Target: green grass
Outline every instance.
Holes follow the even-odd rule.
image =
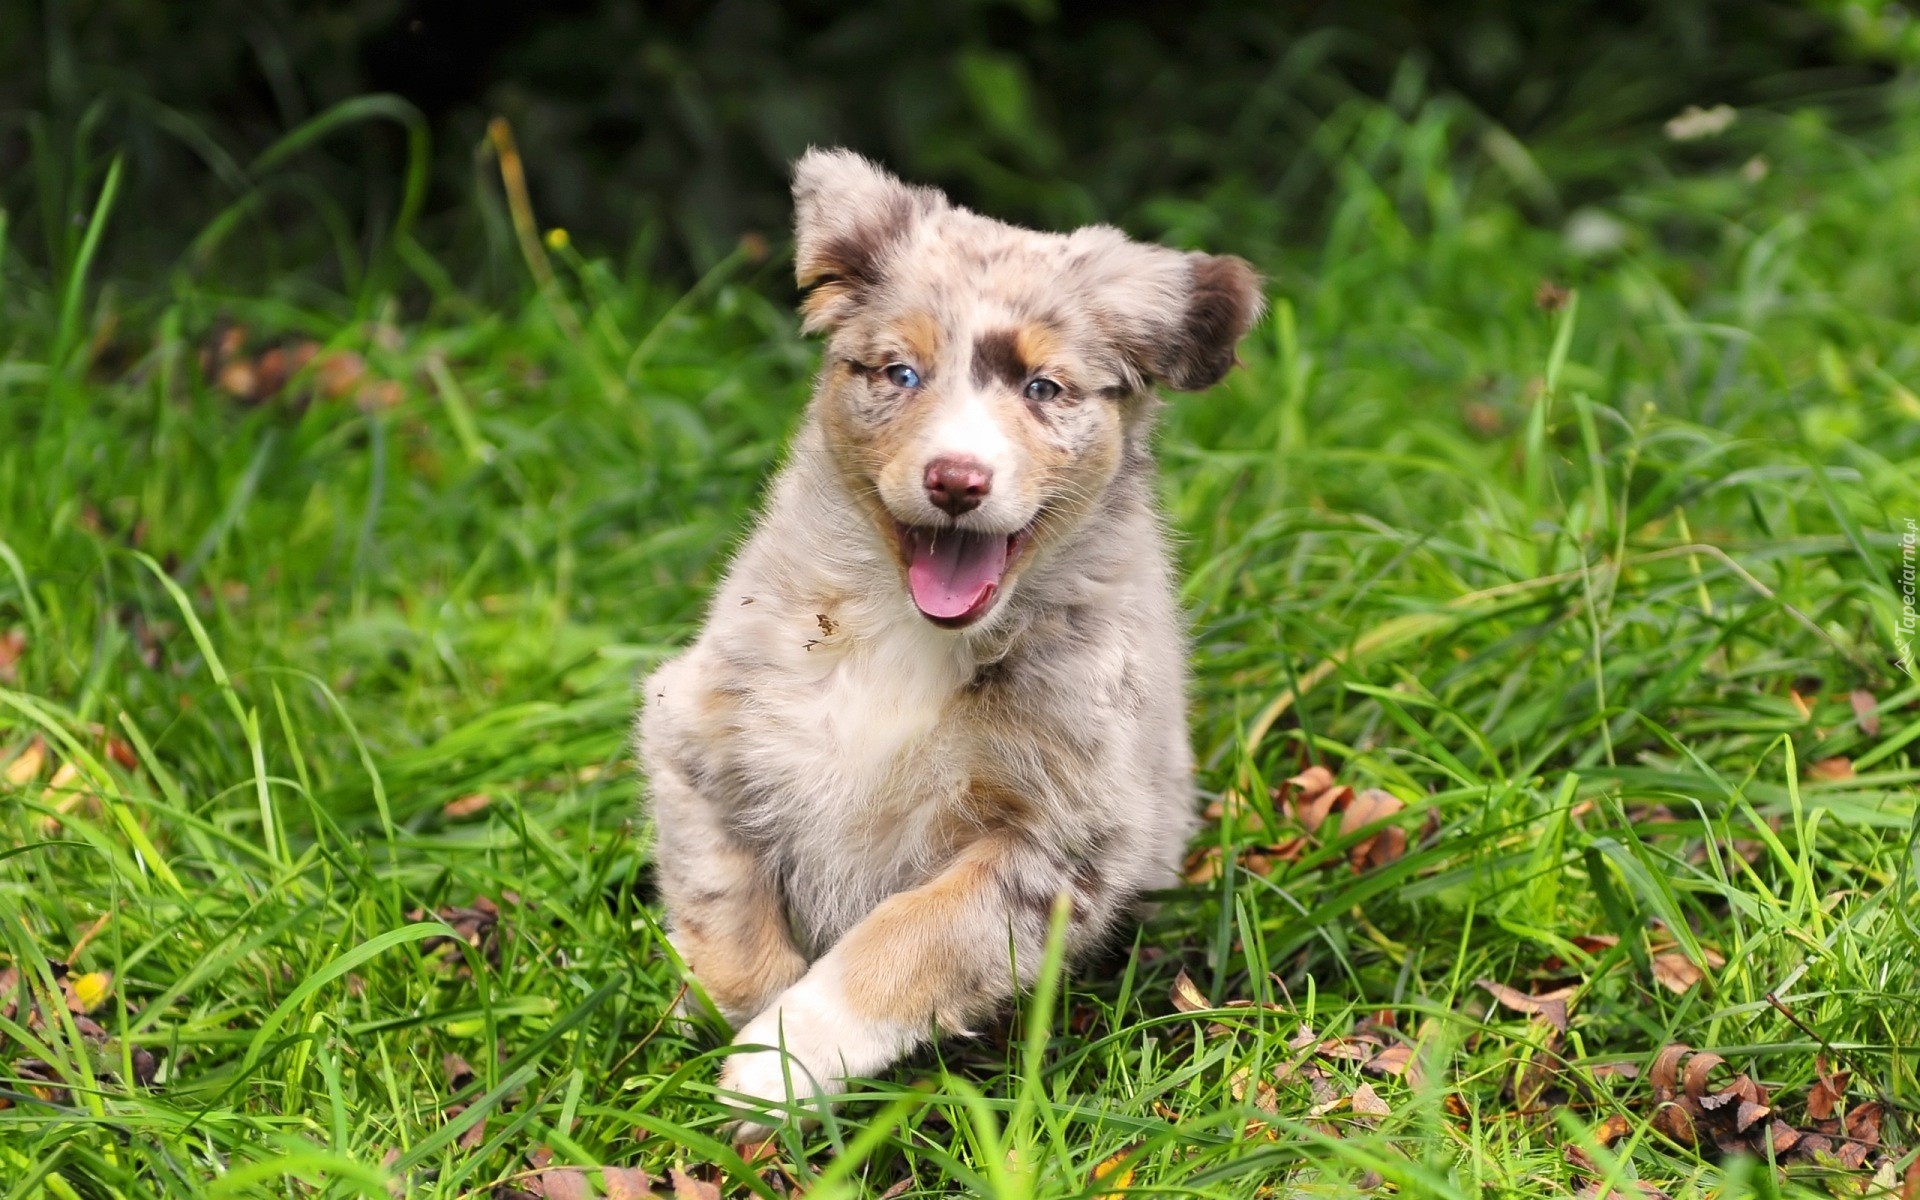
[[[1332,831],[1266,877],[1237,867],[1169,896],[1128,955],[1042,993],[978,1041],[950,1043],[863,1089],[828,1128],[784,1135],[775,1163],[749,1170],[724,1142],[717,1032],[662,1021],[679,984],[663,952],[626,736],[633,675],[684,642],[801,405],[815,355],[785,305],[781,262],[736,257],[686,297],[562,247],[551,289],[497,309],[464,297],[403,238],[343,297],[295,276],[268,295],[228,295],[185,258],[170,293],[127,297],[86,271],[117,213],[104,166],[87,177],[98,204],[60,279],[8,266],[0,308],[0,629],[23,646],[0,695],[0,773],[44,741],[46,762],[0,795],[0,956],[31,1001],[58,987],[47,960],[114,974],[93,1038],[73,1018],[0,1020],[0,1197],[275,1196],[483,1196],[549,1146],[557,1163],[697,1169],[732,1193],[996,1194],[1345,1195],[1369,1171],[1406,1196],[1565,1196],[1581,1179],[1565,1147],[1682,1197],[1773,1190],[1772,1167],[1675,1145],[1654,1132],[1650,1081],[1594,1068],[1647,1062],[1667,1042],[1713,1048],[1776,1091],[1778,1112],[1798,1123],[1822,1044],[1855,1074],[1850,1098],[1887,1100],[1886,1139],[1911,1149],[1920,1099],[1920,927],[1914,919],[1920,685],[1895,665],[1901,534],[1920,504],[1920,95],[1893,90],[1868,134],[1836,132],[1814,112],[1749,111],[1710,150],[1652,142],[1608,209],[1622,244],[1585,255],[1514,192],[1512,150],[1491,154],[1446,101],[1351,107],[1319,146],[1332,188],[1326,241],[1265,260],[1275,307],[1228,384],[1169,404],[1161,449],[1196,641],[1193,725],[1205,792],[1239,815],[1202,838],[1239,851],[1301,832],[1269,790],[1310,761],[1405,800],[1406,856],[1357,874]],[[200,344],[220,319],[361,354],[399,403],[237,401],[202,378]],[[1330,1037],[1382,1012],[1418,1047],[1425,1080],[1370,1078],[1391,1115],[1318,1117],[1297,1072],[1267,1111],[1237,1077],[1296,1060],[1300,1025]],[[1491,1003],[1477,981],[1576,984],[1566,1037]],[[498,931],[462,950],[431,912],[497,900]],[[1712,967],[1680,995],[1653,980],[1650,959],[1670,945]],[[407,268],[438,294],[423,316],[380,290]],[[1834,1166],[1794,1166],[1786,1190],[1857,1187]],[[1209,1002],[1271,1005],[1182,1012],[1169,995],[1183,968]],[[1630,1132],[1601,1151],[1587,1131],[1618,1114]],[[1340,1059],[1322,1065],[1341,1097],[1364,1077]],[[1576,291],[1556,312],[1535,303],[1543,278]],[[1849,705],[1854,689],[1878,697],[1877,733]],[[152,1082],[130,1085],[137,1050],[155,1056]],[[1851,778],[1807,773],[1828,758],[1851,760]],[[444,806],[479,794],[490,803],[457,819]]]

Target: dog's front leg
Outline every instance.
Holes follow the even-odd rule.
[[[845,1077],[874,1075],[927,1038],[934,1027],[956,1033],[990,1013],[1037,973],[1043,953],[1052,897],[1068,882],[1064,872],[1012,835],[989,835],[972,844],[941,874],[924,885],[889,897],[854,927],[798,981],[740,1031],[734,1043],[743,1048],[728,1059],[719,1085],[783,1111],[789,1097],[814,1106],[843,1089]]]
[[[792,944],[778,887],[758,857],[726,828],[714,806],[669,765],[654,767],[654,805],[658,827],[657,876],[668,911],[671,943],[729,1025],[738,1028],[804,973],[808,964]]]

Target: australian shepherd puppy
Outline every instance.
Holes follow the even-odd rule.
[[[762,1120],[842,1091],[846,1077],[875,1075],[937,1032],[961,1033],[1001,1005],[1039,969],[1056,896],[1068,898],[1067,951],[1093,947],[1130,917],[1144,891],[1172,884],[1196,818],[1185,708],[1185,644],[1154,488],[1155,387],[1201,390],[1222,379],[1263,303],[1258,277],[1244,260],[1135,243],[1110,226],[1059,234],[1022,230],[953,205],[938,191],[906,185],[852,152],[811,150],[795,166],[796,264],[806,331],[826,334],[814,396],[757,524],[717,590],[698,640],[645,681],[638,737],[657,833],[654,859],[675,948],[703,993],[738,1032],[719,1085],[756,1102]]]

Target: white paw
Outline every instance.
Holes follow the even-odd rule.
[[[814,971],[786,991],[739,1031],[733,1044],[744,1049],[728,1057],[719,1081],[720,1089],[754,1100],[771,1113],[757,1113],[745,1123],[751,1126],[790,1117],[807,1118],[818,1115],[830,1097],[845,1090],[847,1075],[868,1075],[885,1068],[912,1046],[915,1038],[862,1019],[851,1012],[833,971]]]
[[[830,1075],[821,1080],[792,1055],[773,1050],[736,1053],[727,1059],[719,1080],[720,1089],[745,1099],[736,1106],[743,1113],[742,1131],[765,1129],[783,1119],[811,1120],[817,1118],[827,1096],[842,1089],[842,1083]]]

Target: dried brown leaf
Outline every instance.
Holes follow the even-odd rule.
[[[1856,1106],[1846,1114],[1845,1129],[1848,1137],[1867,1146],[1877,1146],[1881,1139],[1881,1128],[1885,1113],[1885,1106],[1877,1100],[1868,1100]]]
[[[1351,1095],[1336,1095],[1316,1104],[1308,1110],[1308,1117],[1321,1117],[1350,1106],[1353,1098]]]
[[[1344,785],[1327,788],[1308,800],[1296,800],[1295,809],[1297,818],[1309,832],[1318,832],[1333,812],[1341,810],[1352,797],[1352,790]]]
[[[1176,978],[1171,990],[1172,1003],[1177,1011],[1190,1013],[1211,1010],[1212,1006],[1205,996],[1200,991],[1183,969]]]
[[[0,634],[0,684],[12,685],[18,681],[18,661],[24,655],[27,645],[25,633],[17,629],[12,629]]]
[[[1313,765],[1296,775],[1287,779],[1285,783],[1292,791],[1296,804],[1313,799],[1333,786],[1334,777],[1330,769],[1322,765]]]
[[[443,1058],[443,1068],[450,1090],[458,1091],[466,1087],[474,1081],[475,1074],[471,1067],[463,1057],[454,1053],[447,1053]]]
[[[1683,994],[1700,983],[1705,977],[1704,971],[1678,950],[1672,950],[1652,956],[1651,967],[1655,980],[1675,994]]]
[[[457,820],[472,816],[484,810],[491,804],[492,796],[481,791],[462,796],[444,805],[442,809],[442,815],[445,819]]]
[[[46,746],[43,738],[35,736],[6,767],[2,776],[8,785],[20,787],[38,776],[46,760]]]
[[[1566,1001],[1573,989],[1567,988],[1539,996],[1529,995],[1507,985],[1482,978],[1475,981],[1475,985],[1489,992],[1499,1004],[1513,1010],[1538,1017],[1560,1032],[1567,1031],[1569,1021]]]
[[[1692,1114],[1681,1101],[1670,1101],[1661,1104],[1655,1111],[1652,1124],[1655,1129],[1681,1145],[1695,1145],[1697,1138],[1695,1126]]]
[[[1697,1100],[1706,1094],[1710,1072],[1725,1062],[1724,1058],[1711,1052],[1703,1051],[1688,1058],[1682,1073],[1682,1086],[1686,1094]]]
[[[1218,845],[1198,848],[1188,854],[1183,866],[1182,875],[1187,884],[1204,885],[1212,882],[1220,876],[1222,867],[1222,851]]]
[[[592,1200],[593,1194],[586,1173],[579,1168],[567,1167],[550,1167],[539,1170],[523,1180],[527,1192],[540,1200]]]
[[[1777,1118],[1770,1122],[1767,1134],[1767,1140],[1775,1156],[1783,1155],[1794,1147],[1801,1139],[1801,1133]]]
[[[1808,766],[1805,773],[1808,780],[1812,782],[1838,782],[1853,778],[1855,773],[1852,760],[1843,756],[1836,756],[1815,761]]]
[[[1255,1078],[1247,1068],[1241,1068],[1229,1079],[1230,1094],[1236,1102],[1246,1102],[1250,1094],[1255,1107],[1269,1114],[1278,1114],[1278,1092],[1265,1077]]]
[[[1417,1091],[1425,1087],[1424,1072],[1412,1047],[1404,1044],[1396,1044],[1385,1048],[1363,1064],[1363,1071],[1380,1076],[1403,1078],[1408,1085]]]
[[[1817,1122],[1832,1119],[1843,1105],[1850,1076],[1849,1072],[1830,1073],[1825,1056],[1820,1055],[1816,1057],[1816,1080],[1808,1095],[1807,1108],[1808,1120]]]
[[[1632,1122],[1623,1114],[1612,1114],[1601,1121],[1592,1130],[1593,1139],[1603,1147],[1609,1147],[1632,1131]]]
[[[1871,692],[1861,689],[1855,689],[1849,693],[1850,705],[1859,728],[1867,737],[1878,737],[1881,730],[1881,723],[1876,699]]]
[[[601,1172],[603,1193],[607,1200],[639,1200],[650,1195],[651,1182],[646,1173],[638,1168],[602,1167]]]
[[[1589,1069],[1590,1076],[1596,1080],[1604,1078],[1617,1077],[1628,1079],[1637,1079],[1641,1073],[1638,1065],[1624,1062],[1611,1062],[1592,1065]]]
[[[129,742],[117,737],[108,737],[105,743],[105,752],[109,759],[126,770],[133,770],[139,765],[135,750]]]
[[[1380,1098],[1371,1084],[1362,1082],[1352,1095],[1351,1102],[1354,1113],[1365,1116],[1384,1117],[1390,1115],[1391,1110],[1384,1100]]]
[[[678,1167],[674,1167],[669,1170],[669,1177],[676,1200],[722,1200],[719,1188],[715,1185],[693,1177]]]

